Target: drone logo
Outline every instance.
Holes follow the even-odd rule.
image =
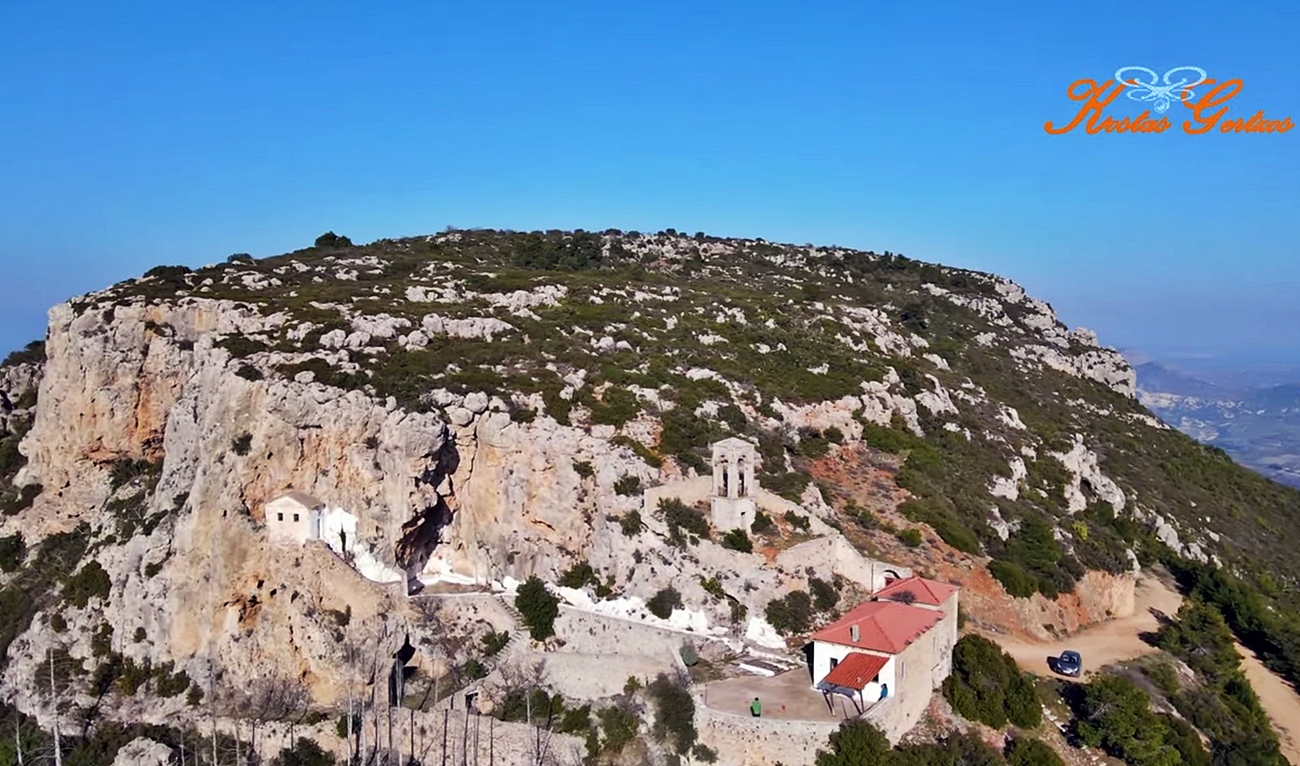
[[[1216,129],[1222,133],[1286,133],[1295,126],[1291,118],[1269,119],[1261,109],[1250,117],[1227,117],[1230,103],[1244,88],[1243,79],[1233,78],[1220,81],[1209,78],[1205,70],[1194,66],[1175,67],[1160,75],[1147,67],[1127,66],[1117,70],[1112,79],[1100,81],[1089,78],[1077,80],[1068,87],[1066,96],[1080,105],[1070,122],[1059,126],[1049,120],[1043,127],[1051,135],[1067,134],[1083,124],[1086,133],[1155,134],[1163,133],[1173,126],[1169,109],[1176,102],[1186,107],[1189,119],[1182,123],[1183,132],[1192,135],[1202,135]],[[1121,92],[1127,92],[1129,100],[1151,105],[1139,114],[1114,117],[1105,113]],[[1209,89],[1200,95],[1193,89],[1203,85]]]
[[[1163,84],[1155,71],[1144,67],[1128,66],[1117,70],[1114,77],[1116,81],[1128,87],[1128,97],[1134,101],[1154,102],[1154,109],[1159,114],[1166,113],[1173,101],[1186,102],[1196,94],[1193,89],[1207,80],[1207,73],[1198,67],[1184,66],[1171,69],[1163,75]],[[1149,76],[1149,83],[1130,77],[1126,78],[1124,74],[1132,72],[1141,73]],[[1196,74],[1195,80],[1185,77],[1174,82],[1172,77],[1183,72]]]

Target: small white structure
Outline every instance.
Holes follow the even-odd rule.
[[[297,491],[291,491],[267,503],[264,507],[268,536],[272,542],[284,546],[294,545],[301,546],[313,541],[319,541],[366,579],[380,583],[397,583],[406,580],[406,573],[383,563],[372,550],[360,541],[358,533],[358,517],[341,508],[328,506],[313,496]]]
[[[712,444],[713,490],[711,500],[711,513],[713,526],[720,530],[742,529],[747,531],[753,522],[756,511],[754,496],[759,492],[754,470],[759,457],[753,443],[735,437],[731,437]]]
[[[313,496],[297,491],[292,491],[267,503],[264,509],[265,521],[270,539],[278,543],[302,545],[308,541],[320,539],[320,521],[325,504]]]

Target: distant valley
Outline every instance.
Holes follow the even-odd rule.
[[[1250,387],[1216,384],[1197,375],[1184,373],[1154,362],[1135,365],[1139,400],[1169,424],[1202,442],[1221,448],[1239,462],[1281,483],[1300,488],[1300,383],[1265,385]]]

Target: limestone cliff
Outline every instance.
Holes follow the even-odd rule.
[[[575,564],[591,564],[589,591],[637,605],[670,586],[684,598],[678,622],[738,639],[769,602],[819,576],[862,584],[872,556],[973,586],[975,616],[1044,635],[1124,612],[1135,569],[1162,545],[1202,561],[1260,540],[1233,530],[1226,514],[1178,520],[1194,497],[1154,469],[1169,451],[1191,449],[1134,401],[1134,371],[1086,330],[1066,329],[1048,306],[1007,280],[873,253],[696,236],[472,231],[346,248],[314,248],[260,261],[241,258],[195,270],[171,266],[52,308],[43,361],[0,366],[0,433],[15,450],[1,534],[22,537],[25,572],[33,572],[45,541],[75,538],[86,546],[15,625],[0,690],[48,719],[50,701],[23,695],[55,648],[90,663],[105,653],[182,669],[201,687],[211,660],[230,689],[272,676],[307,682],[321,706],[337,702],[351,675],[344,645],[410,635],[421,646],[445,645],[448,630],[473,643],[491,622],[436,626],[398,586],[372,583],[323,545],[277,546],[268,537],[264,504],[294,490],[357,518],[355,546],[423,584],[520,580],[535,574],[553,584]],[[758,444],[770,513],[750,553],[715,530],[696,542],[656,511],[659,496],[697,502],[710,442],[737,434]],[[918,546],[901,544],[908,529],[924,533]],[[178,696],[152,712],[186,710]]]

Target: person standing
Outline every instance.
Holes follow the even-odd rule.
[[[751,715],[754,717],[761,717],[761,704],[759,698],[755,697],[750,705]]]

